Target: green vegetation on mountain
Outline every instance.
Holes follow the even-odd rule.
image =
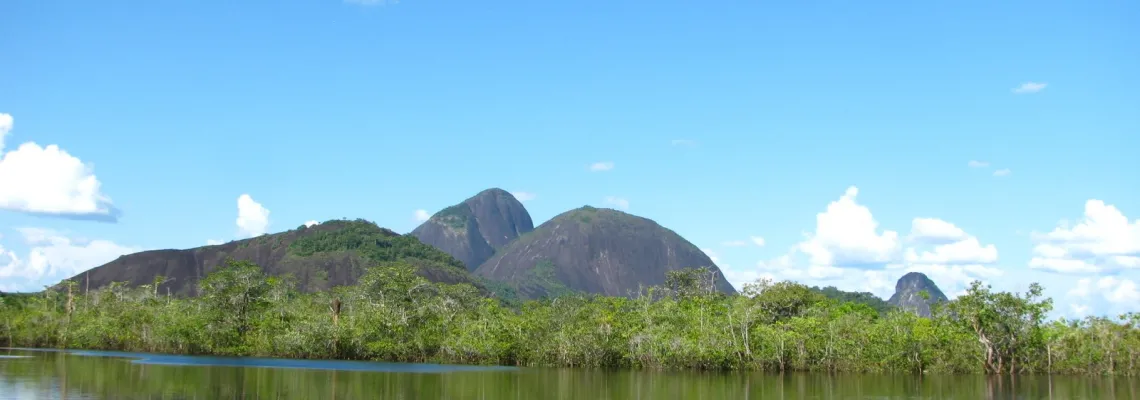
[[[405,262],[387,262],[368,269],[353,285],[312,293],[295,291],[289,277],[266,276],[262,267],[243,261],[231,261],[197,283],[199,297],[170,297],[157,290],[164,277],[134,288],[118,283],[84,294],[73,281],[32,296],[0,296],[0,343],[7,346],[75,348],[176,353],[550,366],[857,372],[1022,374],[1039,373],[1140,375],[1140,314],[1125,314],[1118,319],[1044,320],[1052,305],[1035,283],[1025,294],[996,292],[978,282],[953,301],[935,304],[930,319],[899,308],[882,315],[867,304],[832,300],[819,291],[797,283],[763,281],[745,286],[742,295],[718,292],[712,269],[669,270],[662,286],[645,288],[629,298],[574,294],[507,307],[468,284],[433,283],[416,273],[417,267]]]
[[[827,298],[841,302],[851,302],[866,305],[880,314],[885,315],[896,307],[871,293],[867,292],[853,292],[843,291],[833,286],[828,286],[823,288],[816,287],[812,287],[813,290],[818,292]]]
[[[183,250],[161,250],[141,252],[125,256],[71,278],[83,290],[104,288],[114,282],[121,282],[129,287],[151,284],[157,276],[166,277],[159,290],[177,295],[196,295],[199,281],[216,266],[228,260],[248,261],[261,267],[267,275],[280,277],[291,276],[295,285],[302,291],[319,291],[354,283],[368,267],[387,262],[403,262],[416,267],[417,273],[432,281],[451,283],[469,283],[478,285],[462,263],[447,254],[408,235],[401,235],[368,221],[358,220],[330,220],[317,225],[216,245]]]

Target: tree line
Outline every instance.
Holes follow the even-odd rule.
[[[355,284],[315,293],[299,292],[292,277],[266,276],[256,264],[231,260],[198,282],[198,296],[185,298],[166,295],[159,289],[165,280],[160,276],[152,284],[131,288],[119,282],[97,291],[83,292],[70,281],[37,294],[0,296],[0,343],[10,347],[46,347],[214,355],[542,366],[679,369],[916,373],[1024,374],[1029,373],[1131,375],[1140,374],[1140,314],[1053,320],[1045,318],[1053,306],[1036,283],[1023,293],[1001,292],[975,281],[962,297],[934,305],[929,319],[901,309],[877,310],[863,303],[831,299],[803,284],[763,280],[745,286],[739,295],[725,295],[714,290],[707,268],[669,272],[665,284],[622,297],[575,294],[524,302],[502,301],[471,285],[433,283],[416,274],[416,267],[403,262],[388,262],[369,269]]]

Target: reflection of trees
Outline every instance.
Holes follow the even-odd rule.
[[[515,371],[455,372],[438,374],[262,368],[152,365],[133,363],[129,359],[71,355],[63,353],[42,353],[31,359],[0,361],[0,389],[17,381],[30,382],[45,392],[58,383],[58,391],[39,394],[107,399],[138,398],[247,398],[301,399],[322,398],[346,399],[367,398],[402,399],[466,399],[470,398],[517,399],[549,398],[554,395],[568,399],[723,398],[834,398],[846,396],[889,396],[935,398],[1009,398],[1013,392],[1025,398],[1114,398],[1116,394],[1130,393],[1132,382],[1119,379],[1093,379],[1069,377],[1009,376],[979,376],[840,375],[801,373],[780,374],[692,372],[612,371],[565,369],[527,369]]]

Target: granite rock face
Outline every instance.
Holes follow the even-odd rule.
[[[696,267],[708,267],[716,272],[716,289],[727,294],[736,292],[709,257],[697,247],[674,232],[651,220],[615,210],[584,207],[558,215],[503,248],[475,270],[475,275],[511,285],[523,298],[534,298],[562,291],[575,291],[613,296],[627,296],[643,287],[665,284],[666,271]]]
[[[891,305],[916,312],[919,316],[931,317],[930,305],[936,302],[945,302],[949,300],[935,283],[924,274],[916,272],[910,272],[901,277],[896,284],[896,291],[888,301]],[[925,291],[929,298],[924,298],[921,293]]]
[[[492,256],[495,252],[520,236],[535,229],[529,214],[523,205],[514,196],[502,189],[495,188],[485,190],[458,204],[439,211],[410,233],[424,243],[435,247],[463,262],[469,270],[473,270]]]

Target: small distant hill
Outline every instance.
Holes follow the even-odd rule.
[[[840,290],[833,286],[829,286],[821,288],[812,286],[811,290],[815,291],[830,299],[843,302],[850,302],[864,304],[875,310],[880,314],[885,314],[896,307],[869,292],[851,292]]]
[[[113,261],[70,278],[81,290],[89,287],[94,290],[120,280],[132,286],[152,284],[156,276],[161,275],[172,279],[159,287],[160,291],[180,295],[195,295],[198,281],[228,259],[248,260],[262,267],[267,274],[279,276],[289,274],[295,277],[301,291],[316,291],[354,283],[367,268],[384,262],[401,261],[417,267],[419,274],[435,282],[477,284],[461,262],[431,246],[422,243],[414,237],[398,234],[368,221],[333,220],[309,227],[302,226],[293,230],[222,244],[182,250],[153,250],[122,256]]]
[[[532,232],[523,235],[499,251],[475,270],[477,276],[504,283],[514,289],[524,298],[534,298],[576,291],[613,296],[626,296],[645,287],[665,284],[666,271],[697,267],[708,267],[717,273],[716,289],[730,294],[736,292],[710,258],[694,245],[677,234],[651,220],[611,209],[600,209],[587,206],[563,213],[542,224]]]
[[[462,202],[439,211],[428,220],[412,231],[411,235],[423,242],[439,249],[462,262],[469,270],[473,270],[493,255],[495,251],[502,248],[523,234],[530,232],[534,229],[530,215],[525,208],[513,195],[503,189],[493,188],[485,190]]]
[[[935,283],[924,274],[916,272],[910,272],[901,277],[896,284],[896,291],[887,302],[891,305],[916,312],[919,316],[931,317],[930,305],[936,302],[947,302],[948,299]],[[924,298],[923,293],[924,291],[928,298]]]

